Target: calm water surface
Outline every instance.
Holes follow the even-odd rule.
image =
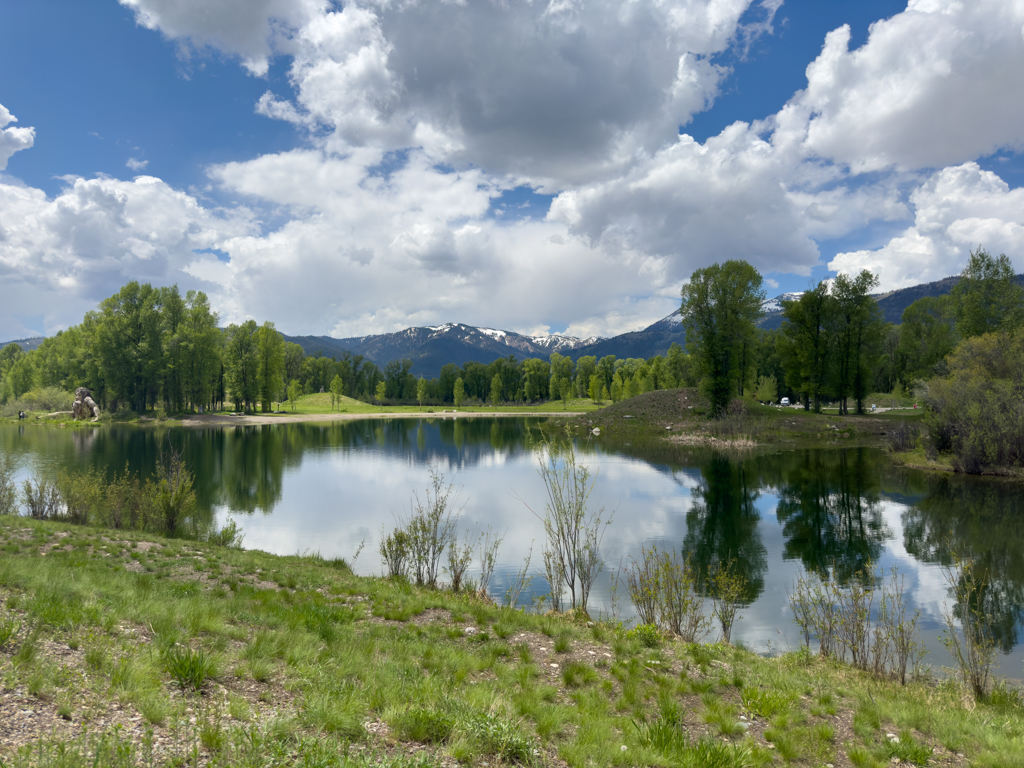
[[[1001,646],[1000,674],[1021,678],[1024,653],[1020,640],[1024,604],[1024,496],[1019,485],[997,480],[943,476],[892,468],[881,453],[865,448],[761,452],[729,457],[712,451],[656,446],[607,446],[598,439],[579,445],[584,460],[598,473],[593,499],[614,516],[602,548],[608,566],[591,599],[597,610],[609,610],[609,574],[649,545],[687,549],[699,564],[736,557],[751,587],[733,637],[760,651],[781,651],[799,645],[786,598],[795,580],[803,571],[831,567],[846,580],[870,562],[904,573],[911,606],[921,610],[923,632],[934,667],[951,663],[939,640],[948,587],[940,567],[952,552],[978,557],[990,576],[985,598]],[[196,429],[111,427],[77,430],[0,425],[0,451],[20,456],[22,473],[94,466],[107,473],[125,468],[152,473],[160,444],[169,440],[183,450],[196,475],[200,505],[221,524],[232,516],[245,532],[244,546],[286,555],[308,550],[349,558],[366,542],[354,568],[365,575],[382,571],[376,548],[382,531],[408,512],[414,490],[423,495],[432,465],[440,468],[460,487],[461,529],[472,536],[488,527],[505,535],[492,592],[499,594],[533,546],[535,568],[540,566],[543,528],[531,509],[543,514],[545,494],[527,432],[540,422],[531,418],[403,419]],[[536,592],[547,591],[537,578]]]

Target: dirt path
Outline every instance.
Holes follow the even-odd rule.
[[[289,423],[342,421],[364,419],[415,418],[437,418],[520,417],[531,416],[544,417],[561,416],[570,417],[584,415],[584,412],[555,411],[549,412],[506,412],[502,411],[480,412],[468,412],[451,410],[430,412],[338,413],[315,414],[247,415],[208,414],[186,416],[181,421],[186,426],[259,425]]]

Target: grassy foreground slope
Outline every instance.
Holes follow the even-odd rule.
[[[741,766],[1023,765],[1024,706],[1001,689],[986,702],[974,702],[954,683],[917,682],[905,688],[799,652],[768,659],[728,645],[682,645],[601,623],[570,622],[566,617],[527,615],[470,596],[423,590],[380,579],[355,577],[345,565],[310,555],[289,557],[0,516],[0,766],[185,765],[265,766],[406,765]]]

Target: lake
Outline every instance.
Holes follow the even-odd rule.
[[[597,475],[592,501],[612,516],[602,551],[606,566],[590,600],[592,612],[608,612],[610,573],[639,554],[643,544],[687,550],[698,564],[735,558],[750,587],[732,638],[764,653],[796,648],[800,641],[788,607],[788,592],[804,570],[834,568],[840,579],[848,579],[871,562],[886,570],[898,565],[912,608],[920,609],[922,631],[933,667],[951,664],[941,642],[942,612],[949,588],[941,567],[953,553],[977,557],[990,578],[985,598],[1001,650],[999,674],[1020,678],[1024,652],[1020,640],[1024,602],[1024,533],[1021,485],[995,479],[939,475],[892,467],[882,452],[866,448],[761,451],[733,454],[663,444],[610,446],[599,437],[578,443],[579,456]],[[169,442],[181,450],[195,474],[198,503],[221,524],[233,517],[245,532],[244,546],[281,554],[309,551],[351,559],[364,542],[354,570],[362,574],[382,573],[377,547],[381,534],[409,512],[413,493],[425,494],[432,466],[440,469],[459,487],[460,529],[472,537],[488,527],[505,535],[491,592],[500,596],[532,547],[535,572],[541,568],[545,490],[538,472],[538,452],[529,434],[542,420],[525,418],[396,419],[204,428],[101,427],[70,430],[16,425],[0,425],[0,451],[20,457],[20,475],[94,466],[101,471],[153,471],[160,446]],[[533,583],[536,595],[548,591],[540,578]],[[621,617],[632,615],[627,602]]]

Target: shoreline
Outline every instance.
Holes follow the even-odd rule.
[[[197,414],[184,417],[180,420],[183,426],[199,427],[206,426],[251,425],[268,425],[286,423],[306,423],[395,418],[426,419],[440,418],[447,419],[490,417],[554,417],[558,416],[573,417],[584,415],[589,412],[564,411],[522,412],[503,411],[483,412],[445,411],[437,412],[418,411],[410,412],[300,414],[262,415],[258,414],[237,416],[224,414]]]

